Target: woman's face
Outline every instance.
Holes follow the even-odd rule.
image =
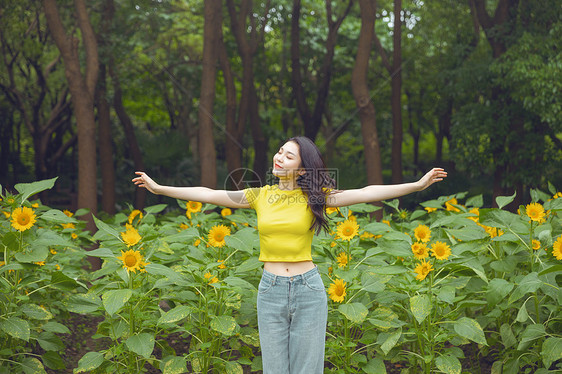
[[[300,150],[298,144],[292,141],[290,141],[285,143],[273,157],[273,174],[278,177],[283,179],[294,178],[298,175],[303,174],[305,170],[300,170],[301,164]]]

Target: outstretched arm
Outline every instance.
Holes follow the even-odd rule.
[[[251,208],[243,191],[236,191],[216,190],[205,187],[182,187],[164,186],[160,185],[151,179],[146,173],[138,171],[134,173],[139,176],[132,179],[133,183],[139,187],[145,188],[149,191],[155,194],[162,195],[182,200],[190,201],[196,201],[233,208]]]
[[[433,168],[420,179],[416,182],[391,185],[370,185],[360,189],[356,189],[335,191],[328,195],[326,202],[328,207],[341,207],[361,203],[365,203],[390,199],[402,196],[414,192],[420,191],[425,189],[434,183],[443,180],[448,174],[441,168]]]

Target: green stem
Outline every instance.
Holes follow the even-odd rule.
[[[536,317],[536,323],[538,324],[542,323],[540,322],[539,307],[539,302],[536,290],[534,293],[534,296],[535,309]]]
[[[430,314],[426,320],[427,326],[427,334],[429,342],[430,352],[432,359],[426,366],[426,373],[430,373],[433,365],[434,359],[433,360],[434,354],[434,344],[435,342],[433,338],[432,325],[433,319],[433,315],[435,311],[433,300],[434,299],[433,295],[432,290],[434,279],[434,272],[430,272],[429,283],[429,290],[430,304],[432,307]],[[435,264],[435,261],[432,262]],[[425,363],[425,356],[424,361]]]
[[[344,322],[344,337],[345,337],[344,341],[346,346],[345,349],[345,358],[346,356],[345,362],[346,368],[350,362],[350,348],[348,347],[349,337],[349,323],[347,319],[348,318],[345,318]]]
[[[133,308],[132,302],[129,302],[129,320],[130,332],[130,336],[133,336],[135,331],[134,317]],[[134,369],[136,365],[135,358],[133,353],[129,351],[129,371],[134,374]],[[128,272],[129,288],[132,292],[133,290],[133,274],[132,272]]]

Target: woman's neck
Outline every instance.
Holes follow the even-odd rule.
[[[279,181],[279,189],[282,190],[294,190],[298,188],[300,188],[297,183],[296,179],[288,179],[280,178]]]

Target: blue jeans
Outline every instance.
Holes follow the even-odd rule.
[[[278,276],[264,270],[258,289],[257,305],[258,317],[258,324],[264,374],[319,374],[324,372],[324,355],[327,315],[327,297],[326,290],[318,270],[314,268],[306,273],[290,277]]]

